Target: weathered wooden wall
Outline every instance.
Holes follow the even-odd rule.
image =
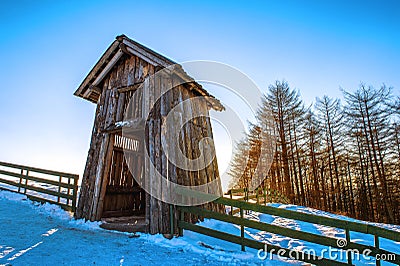
[[[122,121],[125,111],[132,96],[134,102],[127,111],[132,113],[136,117],[141,117],[143,110],[149,106],[155,106],[147,120],[146,135],[145,139],[151,160],[157,170],[172,181],[184,185],[197,185],[204,184],[219,177],[216,159],[204,169],[196,171],[187,171],[173,166],[168,160],[162,149],[162,124],[166,116],[174,106],[188,98],[196,96],[194,92],[184,85],[178,85],[163,95],[158,102],[154,103],[154,93],[167,90],[166,86],[179,84],[177,78],[171,78],[167,83],[152,79],[147,80],[150,89],[159,91],[148,91],[143,95],[127,89],[126,87],[139,84],[155,72],[156,67],[135,56],[125,55],[100,84],[101,94],[98,100],[90,147],[83,177],[80,196],[76,213],[76,217],[92,220],[98,220],[102,217],[106,192],[111,166],[113,162],[113,152],[116,132],[109,131],[115,126],[115,122]],[[190,159],[198,158],[200,154],[198,142],[205,137],[212,137],[211,123],[208,118],[200,117],[194,119],[185,125],[181,131],[179,143],[182,151]],[[149,222],[149,233],[170,233],[170,210],[173,211],[174,221],[178,218],[175,208],[146,194],[146,217]],[[181,109],[180,112],[191,112],[191,108],[200,108],[205,114],[209,113],[207,104],[205,101],[198,106],[193,103],[188,110]],[[207,207],[218,211],[222,211],[220,206],[207,203]],[[166,130],[175,131],[174,125],[166,125]],[[187,216],[187,220],[195,221],[199,217]],[[150,86],[152,82],[160,82],[160,86]],[[214,151],[208,150],[203,153],[210,156]]]

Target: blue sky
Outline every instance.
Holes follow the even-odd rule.
[[[341,97],[339,86],[352,91],[361,81],[378,87],[383,83],[394,87],[395,93],[399,95],[400,81],[400,5],[398,1],[194,1],[157,2],[137,1],[2,1],[0,11],[0,78],[0,160],[77,173],[82,175],[89,144],[95,106],[72,95],[73,93],[96,61],[118,34],[124,34],[178,62],[200,59],[218,61],[234,66],[252,78],[263,91],[277,79],[286,79],[293,88],[299,89],[304,100],[309,104],[325,94],[334,97]]]

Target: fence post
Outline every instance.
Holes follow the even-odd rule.
[[[264,205],[268,204],[267,203],[266,196],[266,189],[264,186],[263,191],[264,201]]]
[[[68,179],[68,183],[70,186],[71,181],[70,183],[71,178],[69,176]],[[70,194],[70,189],[68,186],[67,193],[69,196]],[[67,204],[69,204],[69,199],[67,199]]]
[[[21,171],[19,181],[19,183],[21,186],[22,182],[23,170],[21,167]],[[21,187],[19,186],[18,187],[18,193],[20,193],[20,191]]]
[[[230,197],[231,201],[233,199],[232,190],[233,189],[229,190]],[[233,217],[233,206],[232,204],[231,204],[230,208],[231,206],[230,210],[232,211],[230,213]]]
[[[179,221],[184,221],[184,211],[180,210],[180,217]],[[178,223],[179,235],[179,236],[183,236],[183,230],[181,227],[180,228]]]
[[[22,194],[26,194],[28,179],[27,179],[29,175],[29,171],[30,170],[26,169],[25,182],[24,193]]]
[[[241,250],[244,251],[245,251],[244,238],[244,225],[242,224],[240,225],[241,229]],[[243,219],[243,210],[244,209],[240,208],[240,218]]]
[[[170,228],[171,238],[174,234],[174,221],[173,216],[174,218],[173,210],[173,206],[174,205],[170,204],[170,209],[169,207],[170,215]]]
[[[374,238],[375,246],[378,250],[380,248],[379,237],[380,236],[374,235]],[[377,260],[376,258],[376,265],[378,266],[382,265],[381,264],[380,260]]]
[[[349,230],[347,226],[346,227],[345,231],[346,241],[347,244],[345,245],[349,245],[351,241],[350,231]],[[350,252],[346,252],[346,254],[348,262],[349,265],[353,265],[352,262],[352,257],[351,250]],[[342,247],[345,248],[345,247],[346,246]]]
[[[62,177],[60,176],[59,175],[58,189],[58,193],[61,193],[61,181]],[[60,203],[60,195],[58,195],[57,198],[57,202]],[[70,199],[67,199],[67,203],[68,205],[68,200]]]
[[[72,209],[74,213],[76,209],[77,194],[78,186],[78,184],[79,176],[75,176],[74,179],[73,197],[72,204]]]
[[[257,188],[256,191],[256,201],[258,205],[259,203],[259,188]]]

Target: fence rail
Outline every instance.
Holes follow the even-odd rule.
[[[229,197],[233,200],[233,196],[240,197],[235,199],[244,201],[248,201],[252,199],[256,200],[257,204],[264,204],[270,202],[290,203],[289,202],[288,198],[277,190],[272,189],[270,188],[260,187],[252,191],[246,188],[236,189],[230,189],[225,195],[231,196]]]
[[[231,199],[239,200],[248,202],[252,200],[255,200],[257,204],[263,204],[265,205],[270,202],[289,203],[289,201],[286,196],[285,196],[278,191],[273,189],[269,189],[260,187],[252,191],[246,188],[236,189],[230,189],[226,194],[225,192],[225,197],[229,197]],[[234,210],[231,205],[230,214],[235,214],[239,212],[239,209]]]
[[[267,206],[221,197],[213,202],[233,207],[239,209],[239,216],[219,213],[193,206],[177,207],[181,211],[178,226],[181,234],[183,234],[183,229],[189,230],[238,244],[245,250],[245,246],[257,249],[267,249],[267,251],[277,255],[278,250],[286,250],[285,254],[288,255],[290,250],[276,246],[270,244],[266,245],[262,242],[251,239],[245,237],[243,228],[247,227],[313,243],[322,245],[349,252],[356,250],[361,254],[365,251],[369,251],[369,256],[375,257],[384,255],[393,259],[389,262],[400,264],[400,252],[389,251],[381,248],[381,237],[390,240],[400,242],[400,232],[395,231],[372,225],[358,222],[346,221],[338,219],[293,211]],[[344,230],[345,234],[346,246],[339,245],[339,239],[315,234],[257,221],[246,219],[244,216],[244,211],[252,211],[310,223],[328,226]],[[184,217],[185,213],[197,215],[201,217],[219,220],[240,226],[242,236],[238,236],[193,224],[188,223],[184,221]],[[352,256],[347,255],[347,263],[319,257],[315,255],[296,251],[299,257],[302,261],[312,263],[318,265],[352,265]],[[351,238],[351,232],[355,232],[372,235],[374,236],[374,246],[355,243]],[[199,192],[181,190],[177,193],[187,196],[198,197],[207,199],[209,195]],[[376,264],[380,266],[380,261],[376,259]]]
[[[0,162],[0,190],[6,190],[23,194],[32,200],[42,202],[47,202],[59,205],[66,210],[75,211],[79,176],[74,174],[60,172],[21,165],[8,163],[4,162]]]

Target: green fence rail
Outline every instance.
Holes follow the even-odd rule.
[[[277,254],[279,250],[287,251],[281,256],[289,257],[290,250],[258,241],[253,239],[246,238],[244,234],[244,228],[247,227],[317,244],[330,247],[347,252],[347,261],[343,262],[332,260],[315,255],[296,251],[296,257],[303,261],[318,265],[353,265],[351,254],[357,251],[359,255],[366,251],[371,257],[383,257],[390,258],[390,263],[400,264],[400,249],[396,252],[385,250],[380,247],[381,238],[400,242],[400,232],[387,229],[369,224],[357,222],[340,220],[333,218],[320,216],[267,206],[222,197],[214,200],[214,202],[239,209],[239,216],[219,213],[193,206],[177,207],[180,211],[180,218],[178,222],[178,227],[181,235],[184,229],[192,231],[210,236],[241,245],[243,251],[246,246],[257,249],[265,249],[273,254]],[[244,216],[244,211],[252,211],[310,223],[328,226],[336,228],[345,230],[345,239],[340,239],[297,230],[280,226],[247,219]],[[240,226],[242,235],[238,236],[193,224],[184,221],[185,212],[195,215],[206,218],[214,219],[234,224]],[[351,232],[355,232],[372,235],[374,236],[374,246],[355,243],[351,238]],[[185,190],[182,189],[178,191],[181,195],[206,199],[210,198],[209,194]],[[376,259],[376,264],[380,266],[380,261]]]
[[[78,175],[48,170],[32,167],[8,163],[4,162],[0,162],[0,190],[6,190],[26,195],[31,200],[42,202],[47,202],[59,205],[65,210],[74,211],[75,212],[79,177]]]
[[[260,187],[252,191],[246,188],[236,189],[231,189],[224,195],[232,199],[249,202],[249,201],[254,200],[258,204],[262,204],[266,205],[268,203],[275,202],[288,204],[289,202],[288,198],[278,191],[273,189]],[[239,209],[234,210],[231,207],[230,213],[235,214],[239,212]]]

